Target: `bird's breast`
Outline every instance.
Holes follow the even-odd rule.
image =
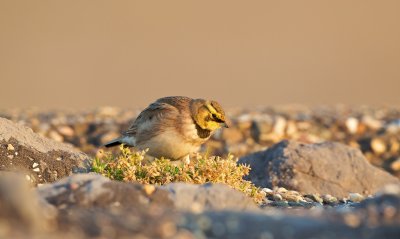
[[[138,148],[143,149],[149,148],[149,154],[155,157],[160,158],[162,157],[172,159],[178,159],[183,157],[191,153],[199,151],[199,145],[187,140],[181,134],[175,130],[170,129],[162,132],[145,141],[137,145]]]

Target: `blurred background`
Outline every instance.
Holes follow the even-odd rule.
[[[234,1],[230,0],[210,1],[105,1],[1,0],[0,5],[0,79],[1,85],[0,108],[27,107],[36,106],[46,108],[87,108],[99,106],[142,107],[159,97],[170,95],[182,95],[217,99],[226,107],[298,103],[313,105],[342,103],[346,104],[395,105],[400,103],[400,0],[368,1],[364,0],[354,1]]]

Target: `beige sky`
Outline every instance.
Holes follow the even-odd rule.
[[[316,104],[348,103],[353,104],[400,104],[400,1],[339,0],[331,1],[316,0],[312,1],[234,1],[230,0],[206,1],[138,1],[128,0],[122,1],[43,0],[37,1],[1,0],[0,5],[0,108],[27,107],[32,106],[81,108],[108,105],[126,107],[144,106],[156,98],[169,95],[181,95],[217,99],[225,106],[247,106],[295,103]]]

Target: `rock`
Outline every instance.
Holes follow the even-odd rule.
[[[369,164],[360,151],[338,143],[329,142],[317,144],[303,144],[292,141],[283,141],[267,150],[246,156],[241,158],[238,163],[243,164],[250,165],[251,169],[250,173],[246,178],[258,186],[272,188],[276,186],[298,191],[303,194],[331,194],[332,196],[342,198],[353,192],[359,193],[363,195],[367,195],[375,193],[386,184],[395,183],[399,183],[398,179],[388,173],[381,170]]]
[[[389,194],[384,193],[345,210],[308,210],[296,209],[294,214],[287,213],[290,207],[301,207],[302,203],[290,202],[273,202],[281,209],[268,211],[236,210],[231,207],[222,207],[216,204],[221,203],[218,198],[224,198],[227,202],[233,191],[219,185],[196,185],[174,184],[168,187],[152,186],[156,189],[150,194],[146,193],[145,186],[135,183],[115,182],[96,174],[77,174],[38,188],[34,191],[29,188],[23,176],[8,176],[4,172],[0,174],[0,238],[76,238],[175,238],[179,239],[200,238],[295,238],[299,239],[312,238],[366,238],[398,238],[400,231],[399,209],[400,205],[400,195],[395,193]],[[190,212],[180,205],[183,194],[193,194],[190,198],[202,197],[197,191],[207,194],[205,202],[210,203],[205,211]],[[237,198],[227,204],[233,206]],[[400,192],[400,189],[392,190],[390,192]]]
[[[268,188],[262,188],[262,191],[265,192],[266,195],[272,195],[273,194],[273,190]]]
[[[64,141],[64,137],[61,135],[56,131],[53,130],[48,133],[48,137],[53,140],[58,142],[62,142]]]
[[[257,207],[253,200],[246,196],[242,193],[222,184],[209,184],[199,185],[179,183],[172,183],[160,188],[162,188],[170,192],[170,199],[174,202],[175,206],[181,210],[200,212],[206,210],[212,210],[216,211],[221,210],[255,210]]]
[[[373,130],[378,130],[383,127],[383,123],[381,121],[374,118],[370,116],[367,115],[362,118],[363,123],[368,127]]]
[[[50,140],[36,134],[30,129],[21,125],[12,122],[4,118],[0,118],[0,170],[23,171],[33,177],[32,181],[34,184],[41,183],[52,182],[61,177],[69,175],[75,172],[86,172],[89,168],[89,157],[83,153],[73,148],[72,146]],[[9,155],[11,144],[14,149],[13,154]]]
[[[72,205],[78,205],[88,207],[94,205],[102,207],[110,207],[117,201],[121,207],[129,207],[133,205],[148,205],[156,203],[157,205],[186,211],[221,210],[247,210],[256,209],[257,207],[253,200],[243,194],[223,184],[211,184],[199,185],[179,183],[168,184],[164,186],[144,185],[133,183],[124,183],[110,180],[97,174],[92,173],[90,174],[77,174],[63,179],[52,184],[44,185],[37,189],[42,198],[57,207],[69,207]]]
[[[273,199],[276,201],[282,201],[283,199],[283,197],[279,194],[273,194]]]
[[[317,202],[321,204],[323,203],[323,199],[321,198],[319,194],[308,194],[310,195],[305,195],[305,197],[310,198],[312,201]]]
[[[333,195],[327,194],[325,195],[323,195],[322,198],[324,203],[329,204],[336,204],[338,202],[337,198],[332,196]]]
[[[353,134],[357,133],[359,123],[358,119],[357,119],[353,117],[349,117],[351,118],[347,118],[345,124],[349,133]]]
[[[381,154],[385,152],[386,152],[387,148],[385,143],[382,139],[376,138],[374,138],[371,142],[371,147],[373,151],[377,154]]]
[[[276,116],[273,128],[274,135],[275,134],[281,137],[282,136],[285,134],[285,131],[287,123],[286,119],[280,116]]]
[[[0,215],[1,223],[0,238],[79,238],[147,238],[194,238],[191,232],[183,227],[185,215],[172,211],[173,205],[172,201],[168,199],[166,190],[155,190],[151,196],[145,194],[142,185],[131,183],[114,182],[96,174],[79,174],[64,179],[53,184],[44,185],[36,190],[39,197],[44,203],[38,206],[36,194],[25,186],[20,189],[18,180],[5,180],[0,175]],[[51,219],[42,213],[47,206],[56,210]],[[54,223],[46,226],[48,221]]]
[[[393,121],[386,125],[386,131],[392,134],[396,134],[397,133],[400,131],[400,119],[395,119],[397,120],[393,120]]]
[[[136,183],[124,183],[116,181],[112,181],[98,174],[91,173],[89,174],[77,174],[63,179],[52,184],[47,184],[42,186],[37,189],[39,195],[51,204],[59,208],[67,208],[79,206],[87,208],[93,206],[104,208],[108,208],[113,207],[117,202],[119,207],[125,208],[135,206],[145,207],[155,202],[160,206],[166,206],[172,208],[174,204],[173,202],[169,197],[169,193],[165,190],[159,190],[155,189],[152,193],[148,193],[145,188],[149,187]]]
[[[13,145],[12,144],[8,144],[7,146],[7,150],[12,151],[16,150],[15,149]]]
[[[363,200],[364,200],[364,196],[360,195],[362,194],[356,193],[350,193],[348,197],[348,199],[354,202],[359,202]]]
[[[57,131],[62,135],[67,137],[71,137],[74,136],[74,130],[69,126],[63,125],[65,126],[61,126],[57,127]]]
[[[278,213],[266,215],[245,213],[246,212],[231,212],[207,212],[203,214],[195,215],[187,215],[185,218],[186,223],[182,226],[188,230],[195,231],[198,238],[228,238],[232,239],[241,238],[294,238],[298,239],[309,238],[324,238],[328,239],[339,238],[398,238],[400,229],[393,225],[391,228],[381,227],[372,228],[366,227],[361,227],[355,228],[344,223],[343,219],[339,220],[328,220],[332,215],[329,213],[324,213],[317,218],[305,216],[284,216]]]
[[[368,198],[364,200],[360,203],[355,205],[353,210],[347,213],[357,214],[360,220],[360,224],[370,227],[382,226],[383,225],[391,227],[395,226],[396,224],[400,224],[400,185],[390,185],[390,190],[386,189],[379,192],[376,197]]]
[[[394,171],[400,171],[400,157],[399,157],[390,164],[390,168]]]
[[[0,238],[25,238],[24,235],[26,236],[32,234],[39,235],[43,234],[46,228],[52,224],[56,213],[51,207],[44,207],[35,194],[30,188],[27,182],[22,175],[20,175],[8,172],[0,172]]]

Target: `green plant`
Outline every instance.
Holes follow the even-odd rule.
[[[187,164],[181,161],[177,162],[162,158],[149,161],[145,151],[132,152],[129,148],[121,146],[119,154],[103,153],[102,156],[97,157],[93,160],[92,167],[93,171],[115,180],[126,181],[134,181],[145,184],[152,184],[161,185],[173,182],[184,182],[197,184],[212,183],[224,183],[235,189],[243,192],[247,195],[251,197],[257,202],[261,202],[264,196],[260,189],[255,186],[250,182],[242,178],[250,172],[250,167],[243,165],[237,165],[237,161],[231,154],[223,158],[215,156],[197,155]]]

